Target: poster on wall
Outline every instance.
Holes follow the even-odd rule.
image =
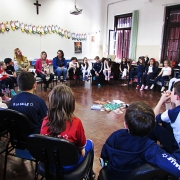
[[[82,53],[82,42],[74,42],[74,52],[77,53]]]

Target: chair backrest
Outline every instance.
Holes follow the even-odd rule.
[[[12,146],[17,148],[24,149],[27,147],[27,138],[30,133],[31,135],[32,129],[32,125],[28,117],[21,113],[10,109],[6,109],[0,108],[0,125],[10,133],[10,141]]]
[[[57,166],[59,168],[63,166],[68,166],[76,164],[78,161],[78,153],[79,155],[76,145],[64,139],[51,137],[43,135],[35,134],[31,134],[28,138],[28,149],[30,153],[36,160],[49,164]]]
[[[178,180],[178,178],[167,172],[158,167],[158,166],[147,163],[145,163],[143,164],[138,167],[137,167],[131,171],[127,178],[127,180],[143,180],[141,179],[148,180],[155,180],[157,179],[162,180],[166,179],[171,180]]]

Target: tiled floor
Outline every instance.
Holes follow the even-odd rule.
[[[84,86],[72,86],[76,99],[76,106],[75,115],[81,119],[84,127],[87,139],[91,139],[94,143],[95,158],[94,163],[94,170],[97,175],[100,169],[99,158],[103,144],[109,135],[114,131],[123,128],[123,121],[124,113],[119,115],[114,112],[110,112],[109,114],[105,112],[90,110],[94,100],[109,101],[116,99],[121,100],[129,104],[135,101],[143,101],[149,104],[153,108],[156,104],[160,96],[160,92],[154,91],[140,91],[135,89],[135,87],[120,86],[120,85],[116,83],[103,86],[99,88],[95,85],[91,86],[90,82],[86,82]],[[8,158],[7,179],[10,180],[20,180],[18,179],[27,180],[32,180],[34,175],[34,164],[29,163],[29,161],[23,161],[19,159],[15,158]],[[41,91],[40,86],[38,86],[37,95],[42,97],[47,103],[47,98],[48,92]],[[0,155],[0,180],[2,179],[3,165],[4,159],[4,155]]]

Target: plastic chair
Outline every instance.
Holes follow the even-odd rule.
[[[9,132],[10,136],[10,139],[6,147],[5,155],[4,170],[3,176],[3,180],[5,180],[6,174],[7,161],[7,157],[8,155],[18,157],[24,159],[25,159],[36,162],[36,160],[32,157],[27,149],[27,139],[28,135],[30,135],[32,131],[31,124],[30,120],[23,114],[13,110],[9,109],[4,109],[0,108],[0,121],[1,127],[5,129]],[[37,163],[36,163],[36,167],[37,167]],[[15,149],[15,154],[14,152]]]
[[[165,171],[158,167],[158,166],[147,163],[145,163],[141,165],[132,170],[127,177],[127,179],[125,180],[178,180],[178,178],[171,174]],[[111,180],[109,176],[108,178],[108,174],[107,167],[105,167],[101,169],[99,175],[98,180]],[[118,178],[121,179],[121,177]]]
[[[68,166],[77,164],[78,160],[79,153],[75,144],[68,141],[64,139],[56,138],[42,135],[34,134],[35,135],[30,135],[28,138],[28,147],[29,151],[33,157],[34,157],[40,162],[36,173],[36,178],[38,174],[39,174],[47,180],[52,179],[63,180],[81,180],[86,176],[90,178],[92,174],[93,157],[91,153],[88,153],[87,157],[84,160],[80,165],[74,169],[68,172],[64,172],[60,171],[63,166]],[[51,170],[53,169],[49,167],[53,165],[55,170]]]

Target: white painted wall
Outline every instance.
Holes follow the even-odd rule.
[[[132,12],[135,10],[139,10],[139,18],[138,35],[137,46],[136,57],[139,57],[141,55],[146,55],[146,54],[159,60],[160,58],[161,46],[162,42],[163,26],[163,22],[165,10],[165,6],[167,5],[180,4],[180,0],[150,0],[152,1],[146,0],[124,0],[120,1],[116,0],[105,0],[105,7],[104,16],[107,16],[107,8],[108,4],[115,2],[118,2],[109,6],[108,19],[108,21],[105,20],[104,23],[105,31],[103,41],[104,46],[107,45],[108,41],[108,37],[107,30],[115,28],[114,27],[114,16],[120,14],[124,14]],[[108,25],[108,28],[105,27]]]
[[[77,0],[77,7],[84,9],[81,15],[76,16],[69,13],[74,7],[74,0],[38,0],[41,5],[39,9],[39,15],[36,14],[36,8],[33,4],[36,0],[0,0],[0,22],[10,21],[13,20],[17,20],[24,23],[36,25],[56,25],[56,24],[64,29],[69,30],[76,33],[95,33],[96,38],[96,42],[94,43],[91,42],[91,35],[89,35],[87,41],[82,41],[82,54],[74,54],[74,41],[63,38],[56,34],[48,34],[43,36],[30,34],[22,33],[20,29],[18,31],[14,31],[10,30],[9,32],[3,33],[0,34],[0,60],[2,60],[6,57],[10,57],[13,58],[13,50],[18,47],[22,50],[23,54],[28,57],[29,60],[39,57],[41,51],[46,51],[50,59],[56,56],[57,49],[61,49],[64,51],[66,59],[70,59],[72,56],[76,56],[78,58],[83,58],[85,55],[89,58],[93,58],[97,55],[102,55],[100,50],[102,42],[100,41],[101,31],[103,24],[103,8],[102,8],[104,0],[93,0],[89,1],[81,0]]]

